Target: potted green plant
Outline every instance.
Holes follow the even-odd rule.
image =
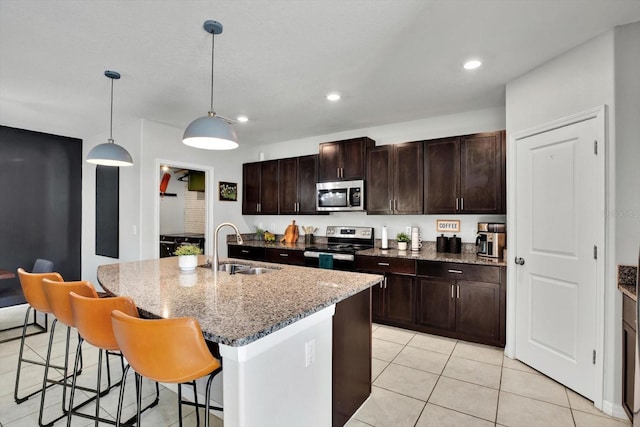
[[[409,237],[406,233],[402,232],[397,234],[396,238],[398,246],[398,250],[406,250],[407,248],[408,242],[410,242],[410,238]]]
[[[198,246],[187,244],[180,246],[174,253],[174,255],[178,256],[178,262],[179,268],[183,271],[190,271],[195,270],[198,262],[198,255],[202,253],[201,249]]]

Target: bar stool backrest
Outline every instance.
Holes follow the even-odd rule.
[[[72,292],[69,295],[74,322],[75,326],[83,339],[95,347],[112,351],[118,351],[119,347],[113,332],[111,321],[111,314],[113,310],[119,310],[133,317],[139,317],[137,308],[133,301],[130,297],[124,296],[101,298],[85,297]]]
[[[53,272],[47,273],[29,273],[19,267],[17,271],[23,293],[26,300],[33,309],[43,313],[51,313],[51,309],[43,289],[42,280],[46,279],[57,282],[62,282],[63,280],[62,276],[58,273]]]
[[[36,259],[36,260],[33,267],[31,272],[34,273],[46,273],[53,272],[54,263],[52,261],[44,259]]]
[[[97,292],[91,283],[86,281],[56,282],[44,278],[42,282],[43,289],[49,303],[52,312],[58,320],[68,326],[73,327],[75,326],[71,309],[69,293],[74,292],[80,295],[89,297],[98,298]]]
[[[116,310],[112,314],[112,325],[118,344],[123,355],[135,371],[144,377],[158,382],[181,383],[191,381],[202,376],[209,374],[220,366],[219,361],[212,356],[207,346],[198,322],[192,318],[153,319],[155,320],[135,318]]]

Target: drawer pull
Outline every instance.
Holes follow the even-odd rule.
[[[248,255],[249,251],[250,250],[241,250],[242,253],[247,253]]]
[[[378,262],[378,265],[381,266],[388,266],[391,264],[384,262]]]
[[[464,271],[460,270],[449,269],[448,272],[450,273],[459,274],[463,274],[463,272]]]
[[[279,255],[282,257],[288,257],[289,255],[285,253],[280,253]]]

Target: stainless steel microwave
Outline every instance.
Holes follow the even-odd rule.
[[[364,180],[356,180],[354,181],[324,182],[316,184],[317,191],[316,204],[316,209],[321,212],[325,211],[329,212],[336,211],[364,211],[365,206],[364,189]]]

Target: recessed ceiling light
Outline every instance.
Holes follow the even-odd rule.
[[[333,92],[335,93],[330,93],[326,95],[327,100],[332,101],[336,101],[340,100],[341,96],[339,93],[337,93]]]
[[[482,65],[482,62],[478,60],[470,60],[465,63],[464,64],[464,68],[468,70],[472,70],[478,68]]]
[[[237,121],[240,122],[245,123],[243,122],[248,122],[248,120],[249,120],[247,116],[241,115],[242,116],[237,116]]]

